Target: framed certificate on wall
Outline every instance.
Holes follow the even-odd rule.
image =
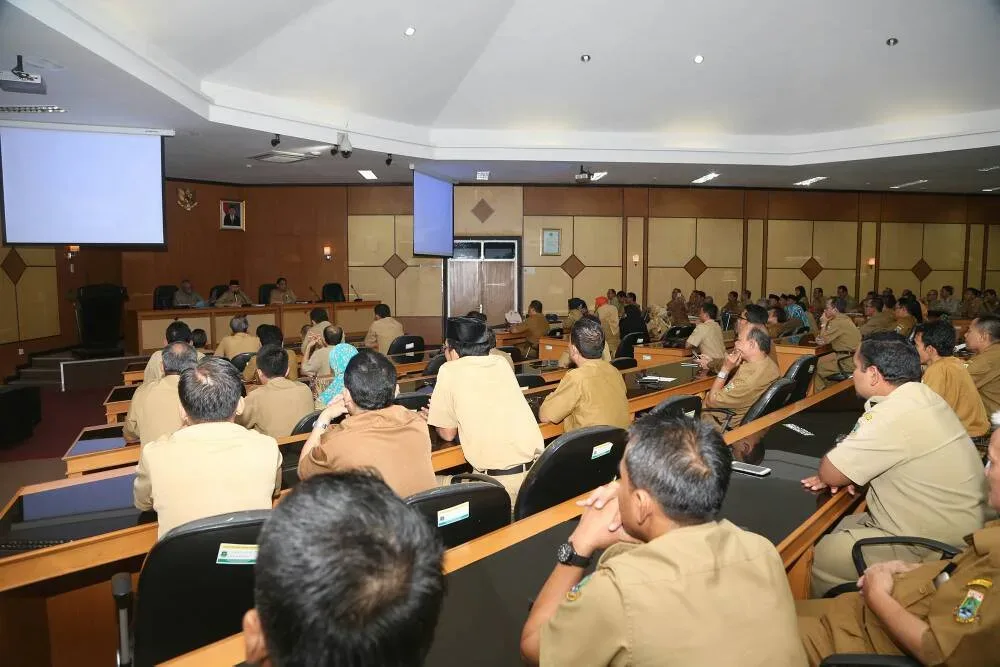
[[[557,256],[561,254],[561,229],[555,228],[541,229],[541,256]]]

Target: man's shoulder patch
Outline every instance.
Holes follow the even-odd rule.
[[[580,598],[582,588],[587,584],[592,575],[588,575],[583,578],[568,591],[566,595],[566,600],[572,602]]]

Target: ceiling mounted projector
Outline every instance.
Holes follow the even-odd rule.
[[[590,182],[593,176],[593,173],[589,171],[581,164],[580,171],[574,177],[575,182],[578,184],[586,184]]]
[[[0,71],[0,90],[16,93],[39,94],[46,94],[46,86],[40,74],[32,74],[23,70],[23,63],[22,56],[18,54],[15,66],[10,70],[6,70]]]

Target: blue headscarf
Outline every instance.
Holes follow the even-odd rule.
[[[339,343],[331,348],[329,352],[329,364],[333,377],[329,386],[319,395],[318,400],[327,405],[336,396],[343,392],[344,386],[344,373],[348,362],[359,352],[355,346],[345,343]]]

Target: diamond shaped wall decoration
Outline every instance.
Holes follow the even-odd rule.
[[[708,268],[702,260],[698,257],[694,256],[685,264],[684,268],[695,281]]]
[[[26,269],[26,264],[15,248],[12,248],[3,261],[0,267],[10,279],[12,283],[16,285]]]
[[[574,278],[586,267],[581,260],[574,255],[570,255],[560,267],[572,278]]]
[[[471,210],[472,214],[482,223],[484,223],[492,216],[495,211],[484,199],[480,199],[478,203]]]
[[[810,259],[805,262],[800,269],[810,280],[813,280],[824,270],[822,266],[814,257],[810,257]]]
[[[926,279],[933,270],[925,260],[921,258],[912,268],[911,270],[918,280],[922,282]]]
[[[383,267],[394,279],[398,278],[407,268],[406,262],[395,253],[384,263]]]

